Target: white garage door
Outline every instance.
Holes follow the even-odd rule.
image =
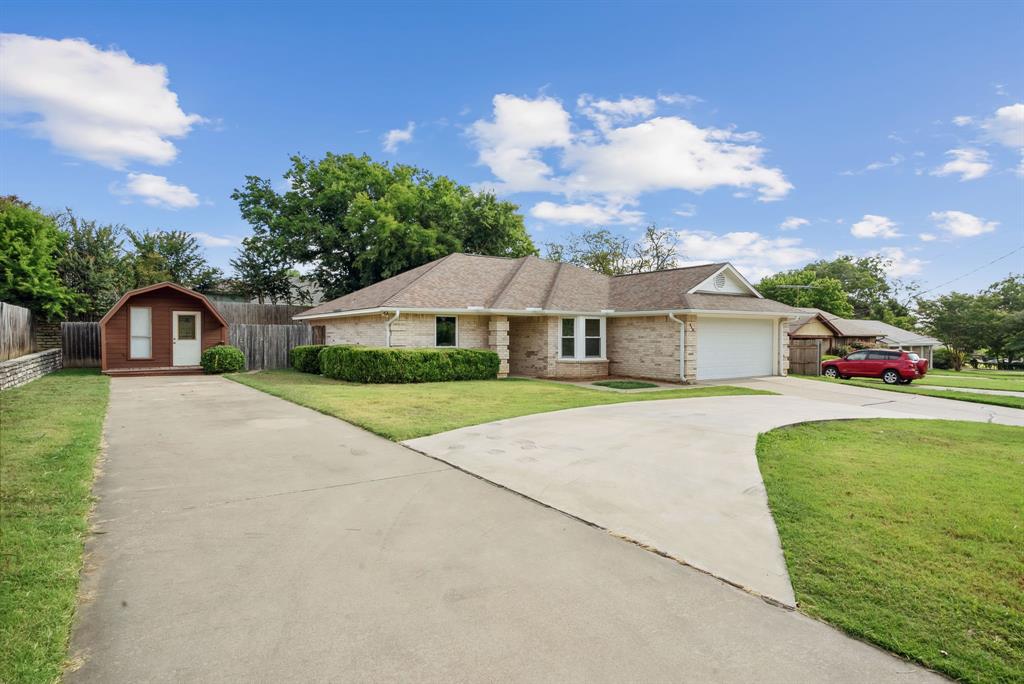
[[[697,380],[704,380],[772,375],[773,366],[773,320],[700,317],[697,323]]]

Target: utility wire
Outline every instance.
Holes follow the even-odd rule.
[[[929,289],[915,295],[911,299],[916,300],[921,298],[926,294],[969,276],[991,265],[1003,260],[1024,249],[1024,245],[1021,245],[1007,253],[955,278],[951,279]]]

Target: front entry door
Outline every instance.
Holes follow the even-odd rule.
[[[187,311],[175,311],[171,314],[173,319],[172,334],[172,365],[177,366],[199,366],[201,353],[201,312]]]

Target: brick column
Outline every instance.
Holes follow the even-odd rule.
[[[788,336],[786,320],[783,319],[778,322],[779,336],[779,348],[780,354],[779,375],[784,376],[788,375],[790,364],[789,335]]]
[[[697,362],[697,320],[695,315],[687,315],[682,318],[685,322],[685,345],[684,374],[686,383],[691,384],[696,382]]]
[[[509,371],[509,322],[507,316],[491,316],[488,323],[488,345],[489,349],[497,353],[500,361],[498,375],[499,379],[508,377]]]

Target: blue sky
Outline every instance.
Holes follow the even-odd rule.
[[[0,139],[0,193],[18,195],[51,211],[70,205],[81,216],[142,229],[182,229],[201,236],[212,262],[224,268],[247,229],[229,195],[249,174],[280,179],[293,152],[319,158],[325,151],[367,153],[376,159],[409,163],[499,192],[519,204],[538,245],[597,224],[633,236],[649,222],[678,231],[686,260],[732,260],[752,279],[838,253],[881,253],[894,259],[893,274],[931,288],[983,265],[1024,243],[1024,50],[1024,7],[1018,3],[728,4],[423,4],[344,6],[333,4],[5,3],[0,13],[5,38],[0,68],[4,98]],[[1023,251],[943,288],[971,291],[1024,267]]]

